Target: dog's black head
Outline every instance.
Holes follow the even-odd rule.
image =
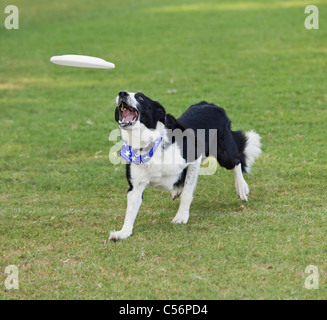
[[[147,128],[151,129],[155,129],[157,125],[158,121],[165,123],[165,118],[166,112],[162,105],[156,101],[154,101],[147,97],[142,93],[132,93],[125,91],[120,91],[116,99],[117,105],[115,112],[115,119],[118,123],[121,128],[126,129],[130,128],[139,122],[146,126]]]

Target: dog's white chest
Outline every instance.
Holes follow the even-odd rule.
[[[160,175],[159,175],[157,171],[156,175],[151,176],[150,183],[151,186],[158,189],[163,190],[167,190],[172,191],[177,180],[179,176],[182,172],[182,169],[175,168],[178,170],[175,170],[175,174],[169,175],[169,173],[162,171]]]
[[[163,151],[159,150],[155,153],[153,157],[148,163],[140,165],[132,165],[131,170],[132,179],[133,178],[141,179],[145,182],[149,184],[153,187],[163,190],[173,190],[175,184],[184,169],[187,165],[181,154],[180,150],[175,143]]]

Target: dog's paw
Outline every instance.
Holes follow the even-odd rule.
[[[180,195],[181,194],[181,190],[177,189],[176,189],[172,191],[171,194],[171,199],[173,200],[177,199]]]
[[[248,196],[250,191],[248,185],[244,179],[236,182],[235,185],[236,191],[239,196],[241,200],[245,202],[248,201]]]
[[[113,241],[117,242],[116,241],[128,238],[132,233],[133,232],[126,232],[122,230],[118,231],[114,231],[110,232],[109,239],[109,240]]]
[[[177,213],[173,220],[172,219],[172,223],[180,225],[178,224],[185,224],[187,223],[189,218],[189,214],[187,213]]]

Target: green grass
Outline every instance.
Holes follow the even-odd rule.
[[[327,299],[326,189],[327,174],[326,121],[327,1],[227,1],[223,2],[169,0],[162,2],[146,0],[98,1],[75,0],[45,2],[16,0],[16,4],[20,10],[20,29],[8,31],[3,26],[5,1],[0,3],[0,102],[1,176],[0,247],[0,298],[7,299]],[[162,103],[168,112],[178,116],[190,105],[204,99],[224,107],[233,122],[233,129],[256,130],[262,135],[263,153],[247,179],[251,192],[248,204],[238,201],[231,172],[220,168],[214,176],[200,176],[191,210],[191,216],[188,225],[178,227],[170,222],[177,211],[178,201],[170,202],[170,194],[147,188],[132,238],[115,243],[107,242],[110,230],[121,228],[125,214],[127,185],[123,165],[111,165],[108,159],[109,148],[115,143],[108,141],[108,134],[117,126],[114,121],[115,95],[122,89],[141,91]],[[60,67],[49,63],[50,56],[69,53],[84,54],[102,57],[116,64],[116,70],[97,70]],[[321,29],[308,31],[304,27],[304,6],[318,3]],[[3,285],[6,265],[16,265],[19,270],[20,289],[7,291]],[[320,290],[304,289],[305,269],[309,264],[319,267]],[[167,92],[173,89],[177,90],[176,95]]]

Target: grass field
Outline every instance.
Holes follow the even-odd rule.
[[[327,299],[326,189],[327,185],[326,111],[327,99],[327,1],[198,1],[102,0],[94,2],[83,0],[60,1],[18,0],[13,3],[0,2],[0,88],[1,128],[0,299]],[[114,118],[115,98],[118,91],[141,91],[163,104],[168,112],[178,116],[190,105],[204,99],[224,107],[232,121],[233,129],[255,130],[262,135],[263,153],[246,179],[251,189],[249,202],[244,204],[237,197],[231,172],[220,168],[214,176],[201,176],[195,193],[189,224],[181,226],[172,225],[171,220],[177,211],[179,201],[171,202],[169,193],[147,188],[132,238],[114,243],[107,241],[110,230],[121,229],[125,213],[127,184],[124,165],[112,165],[107,156],[113,143],[108,141],[109,133],[117,127]],[[94,70],[56,66],[49,63],[50,56],[69,53],[90,55],[104,58],[116,64],[116,70]],[[3,25],[5,17],[4,6],[15,3],[20,11],[20,30],[6,30]],[[304,9],[307,4],[318,4],[320,30],[306,30]],[[313,264],[319,268],[319,290],[304,289],[305,267]],[[17,265],[19,272],[19,290],[5,290],[6,265]]]

